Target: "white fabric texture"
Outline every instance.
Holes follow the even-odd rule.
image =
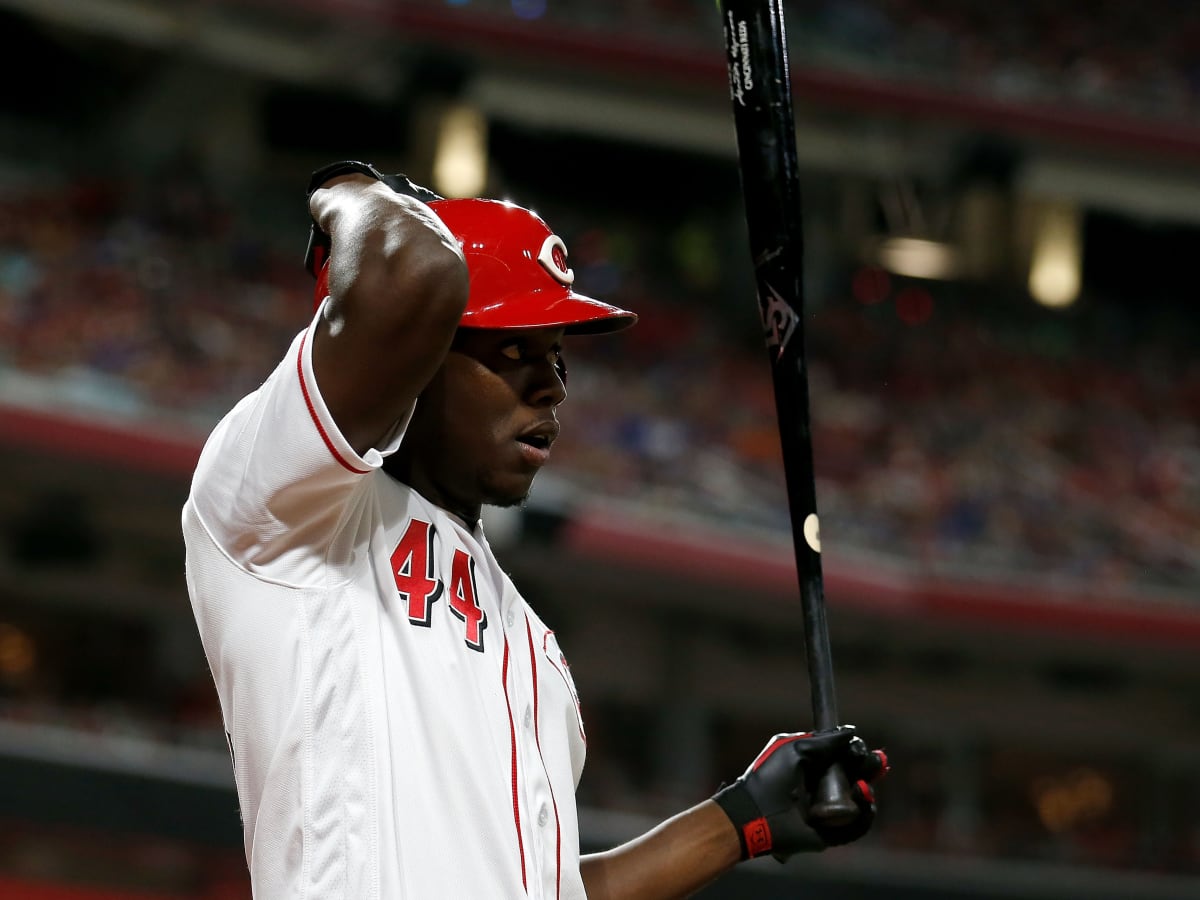
[[[484,537],[381,471],[384,459],[400,445],[404,423],[377,449],[360,456],[344,440],[323,403],[312,370],[309,329],[298,335],[275,372],[216,426],[203,451],[183,513],[189,594],[228,732],[244,830],[246,855],[256,900],[401,900],[405,898],[583,898],[574,792],[584,765],[585,741],[574,685],[555,637],[530,608],[495,559]]]

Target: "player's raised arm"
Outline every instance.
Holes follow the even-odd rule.
[[[312,360],[319,390],[342,435],[360,455],[378,442],[406,413],[444,359],[468,298],[468,276],[461,249],[438,217],[419,199],[399,193],[368,173],[335,173],[312,189],[308,203],[317,230],[328,239],[328,257],[319,284],[327,285],[328,296],[313,339]]]

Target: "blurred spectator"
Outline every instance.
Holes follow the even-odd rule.
[[[1200,30],[1191,0],[1153,0],[1132,6],[1119,0],[1025,0],[987,5],[970,0],[792,0],[785,4],[792,67],[844,71],[893,83],[903,82],[1021,104],[1082,109],[1111,114],[1164,120],[1195,119],[1200,108]],[[721,20],[709,0],[598,3],[574,0],[568,2],[520,4],[509,0],[473,0],[462,15],[522,20],[524,28],[533,20],[580,35],[593,34],[600,40],[652,34],[660,44],[676,52],[708,53],[721,42]],[[445,12],[443,0],[423,0]]]
[[[808,327],[818,497],[827,541],[897,555],[916,565],[978,574],[1020,572],[1111,586],[1140,583],[1185,587],[1200,583],[1200,371],[1188,355],[1190,335],[1148,324],[1143,335],[1092,353],[1085,320],[1055,331],[1048,313],[1005,297],[994,303],[979,289],[968,308],[948,297],[927,321],[905,326],[886,302],[866,307],[844,298],[823,298]],[[53,380],[65,395],[127,414],[179,418],[201,432],[231,403],[258,383],[311,309],[293,246],[277,252],[265,238],[248,239],[233,214],[193,176],[174,173],[145,191],[148,203],[114,185],[87,183],[0,199],[0,357],[10,370]],[[579,234],[580,284],[590,277],[643,314],[639,328],[608,344],[576,340],[558,467],[581,491],[714,517],[728,524],[788,528],[770,374],[754,335],[738,349],[717,283],[687,276],[688,260],[641,226],[617,220]]]
[[[912,565],[979,576],[1014,573],[1094,585],[1165,585],[1195,589],[1200,580],[1200,368],[1191,358],[1195,334],[1149,320],[1139,329],[1111,333],[1102,319],[1076,318],[1067,329],[1045,311],[979,292],[938,297],[931,317],[908,325],[888,301],[866,306],[845,296],[820,297],[808,326],[814,441],[825,540],[900,556]],[[48,381],[63,395],[128,417],[177,420],[200,436],[227,406],[255,385],[310,314],[309,282],[296,263],[295,235],[254,237],[215,193],[186,177],[178,193],[170,180],[146,184],[145,197],[114,184],[86,182],[12,194],[0,200],[0,377]],[[759,338],[733,323],[719,281],[680,272],[695,256],[668,252],[672,239],[630,219],[572,228],[572,215],[558,210],[581,277],[643,313],[639,328],[606,342],[573,341],[569,349],[570,395],[555,468],[583,494],[720,520],[726,527],[789,528],[769,372]],[[983,811],[981,833],[949,840],[946,795],[925,766],[913,765],[895,777],[883,835],[903,848],[1195,870],[1193,844],[1148,852],[1105,823],[1054,836],[1038,831],[1028,802]],[[219,718],[205,679],[166,684],[147,696],[88,682],[89,694],[72,696],[68,684],[10,685],[0,697],[0,717],[122,738],[182,743],[224,753]],[[612,704],[594,707],[593,731],[609,735],[607,754],[592,761],[580,795],[587,803],[652,813],[667,786],[645,783],[630,710]],[[122,654],[136,672],[111,659],[103,668],[119,679],[140,676],[144,650]],[[718,757],[737,730],[717,740]]]

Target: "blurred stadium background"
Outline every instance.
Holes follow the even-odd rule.
[[[807,726],[807,691],[771,395],[752,293],[717,12],[711,0],[1,0],[0,5],[0,458],[0,898],[247,898],[240,829],[220,718],[184,591],[178,515],[201,440],[221,413],[266,373],[311,311],[303,191],[309,171],[333,159],[360,157],[452,193],[507,196],[540,210],[566,239],[581,286],[644,313],[628,337],[574,345],[562,445],[525,511],[489,518],[494,544],[571,657],[589,726],[589,760],[579,792],[587,847],[609,844],[717,788],[776,731]],[[1177,898],[1200,896],[1200,316],[1200,26],[1191,0],[797,0],[786,4],[804,176],[811,383],[828,601],[842,712],[895,758],[875,831],[859,845],[813,859],[748,864],[704,897]]]

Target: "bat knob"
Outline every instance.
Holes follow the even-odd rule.
[[[809,812],[809,818],[824,825],[834,827],[848,825],[857,819],[862,811],[855,800],[845,775],[839,767],[829,769],[818,783]]]

